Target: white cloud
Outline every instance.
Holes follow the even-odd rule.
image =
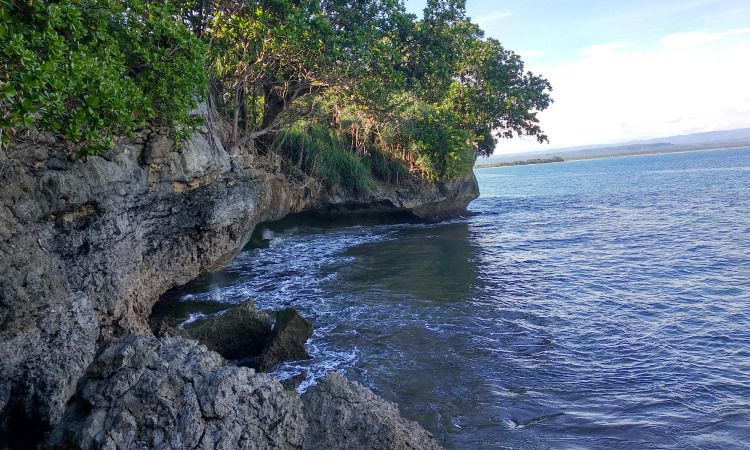
[[[591,46],[584,49],[578,53],[582,56],[593,58],[610,56],[619,50],[627,48],[628,44],[624,42],[613,42],[609,43],[601,44]]]
[[[584,50],[578,59],[564,64],[548,67],[535,66],[533,59],[526,62],[531,70],[548,78],[554,89],[552,93],[555,103],[539,116],[542,127],[549,136],[551,146],[538,146],[529,141],[517,140],[502,140],[497,151],[504,153],[580,145],[620,142],[695,132],[746,127],[750,126],[750,113],[747,100],[750,96],[750,40],[732,30],[732,39],[725,37],[712,45],[690,46],[658,45],[650,49],[636,48],[620,42],[594,46]]]
[[[545,55],[545,52],[540,50],[522,50],[515,52],[520,56],[525,60],[528,59],[537,58],[541,57]]]
[[[746,34],[750,34],[750,28],[738,28],[740,29],[729,30],[721,32],[688,32],[671,34],[663,38],[661,42],[665,47],[687,49],[724,39],[728,37]]]
[[[479,17],[475,19],[476,23],[483,27],[489,24],[506,18],[513,14],[510,12],[504,11],[501,11]]]

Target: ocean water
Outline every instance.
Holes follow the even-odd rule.
[[[478,170],[482,196],[470,206],[472,217],[442,224],[323,225],[319,223],[263,230],[268,248],[248,248],[226,269],[168,293],[165,301],[178,302],[184,310],[205,301],[232,304],[253,296],[260,308],[296,307],[315,324],[315,334],[309,344],[312,360],[286,364],[275,371],[282,379],[304,373],[303,391],[329,370],[340,371],[400,405],[401,412],[430,430],[449,449],[539,448],[750,448],[750,148]]]

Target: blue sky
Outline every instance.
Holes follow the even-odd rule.
[[[508,1],[467,0],[468,15],[481,25],[485,32],[524,57],[527,68],[548,78],[553,85],[555,104],[540,116],[543,126],[550,136],[551,144],[544,148],[525,140],[503,141],[497,149],[498,153],[548,149],[554,147],[622,142],[668,135],[723,129],[750,127],[750,1],[728,0],[591,1],[585,0],[554,1],[550,0]],[[419,15],[425,4],[425,0],[406,0],[407,9]]]

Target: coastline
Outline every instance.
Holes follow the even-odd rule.
[[[747,143],[742,143],[744,144],[733,146],[727,146],[703,148],[704,147],[692,149],[671,151],[659,151],[643,153],[625,154],[619,154],[608,156],[586,157],[569,157],[561,161],[548,162],[543,164],[552,164],[573,162],[580,161],[598,160],[631,157],[642,157],[658,155],[680,154],[696,152],[703,152],[729,150],[733,149],[750,148]],[[511,165],[489,166],[476,165],[472,168],[475,170],[499,168],[516,167],[518,166]]]
[[[122,388],[141,392],[130,400],[147,405],[153,397],[147,386],[128,384],[126,388],[115,374],[128,378],[133,368],[164,361],[165,377],[174,372],[190,378],[197,368],[189,362],[172,364],[173,354],[159,356],[159,349],[173,341],[153,340],[147,321],[154,303],[167,290],[225,266],[248,242],[257,224],[305,211],[402,212],[424,221],[435,221],[458,216],[479,193],[473,172],[459,180],[440,183],[403,182],[397,186],[379,183],[365,197],[326,191],[317,180],[285,175],[277,158],[248,151],[228,152],[207,128],[192,137],[179,153],[171,151],[173,143],[157,130],[145,130],[130,140],[123,140],[109,153],[80,162],[68,158],[57,141],[29,144],[0,172],[5,189],[0,203],[10,214],[2,216],[0,252],[3,267],[0,286],[4,296],[0,337],[0,440],[6,448],[38,448],[51,434],[58,445],[85,447],[84,442],[99,442],[115,430],[108,427],[139,423],[148,417],[135,415],[124,422],[80,418],[80,411],[95,408],[97,403],[111,401],[108,411],[122,411],[115,400],[88,394]],[[403,441],[425,437],[385,407],[382,416],[362,418],[391,431]],[[219,356],[206,355],[214,383],[235,383],[228,380],[251,376],[246,369],[230,366]],[[297,449],[305,438],[305,428],[318,426],[303,418],[288,427],[289,433],[268,438],[267,444]],[[188,438],[190,429],[174,423],[161,430]],[[284,391],[276,379],[262,381],[271,393]],[[115,362],[132,353],[144,355],[124,367]],[[122,446],[140,432],[140,426],[122,433]],[[174,397],[171,407],[189,410],[181,394]],[[223,406],[233,409],[241,399],[227,399]],[[103,363],[110,368],[103,379],[97,370]],[[349,386],[353,396],[365,395],[354,385]],[[383,431],[372,439],[383,439],[393,433]],[[298,400],[291,400],[294,411],[302,411]],[[331,419],[324,427],[345,426]],[[283,415],[286,400],[273,413]],[[193,413],[211,416],[204,408]],[[192,426],[207,429],[208,422]],[[193,350],[203,355],[205,346]],[[225,438],[241,439],[240,433]]]

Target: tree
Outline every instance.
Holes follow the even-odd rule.
[[[60,0],[16,1],[0,0],[0,100],[0,138],[5,145],[26,130],[37,128],[60,135],[73,142],[82,153],[96,152],[107,145],[111,136],[130,131],[148,121],[155,121],[177,127],[189,125],[189,112],[194,108],[196,97],[204,91],[203,44],[184,25],[175,20],[173,10],[168,3],[145,3],[138,1],[92,0]]]
[[[402,0],[89,0],[0,0],[0,37],[6,45],[0,47],[0,135],[5,143],[32,126],[58,134],[94,152],[106,146],[109,137],[153,121],[187,131],[192,123],[189,112],[202,97],[207,99],[212,118],[229,122],[229,147],[240,148],[246,144],[265,152],[274,151],[277,135],[286,130],[295,135],[296,142],[321,144],[318,153],[337,166],[335,170],[317,170],[303,153],[286,150],[299,166],[343,180],[340,170],[353,170],[358,161],[376,161],[381,173],[396,173],[388,168],[392,161],[427,179],[455,178],[467,173],[477,155],[490,155],[499,139],[525,135],[547,140],[536,115],[551,104],[549,82],[525,70],[520,57],[483,33],[465,14],[465,0],[428,0],[422,19],[406,12]],[[306,130],[318,137],[311,140],[300,136]],[[358,176],[358,190],[367,184]]]
[[[253,3],[238,1],[215,6],[206,29],[206,36],[209,41],[214,79],[215,106],[232,117],[232,144],[236,145],[259,139],[266,141],[279,129],[282,114],[288,110],[294,100],[317,91],[329,84],[322,68],[329,64],[334,53],[330,45],[330,26],[315,1],[274,1]]]
[[[517,135],[527,135],[536,137],[540,143],[548,139],[538,124],[537,112],[546,109],[552,102],[549,92],[551,87],[548,81],[529,72],[525,72],[523,62],[518,55],[505,49],[496,39],[475,39],[465,46],[457,66],[455,75],[446,95],[445,101],[455,111],[462,126],[473,131],[478,139],[477,148],[479,154],[488,156],[492,153],[498,138],[511,138]]]

